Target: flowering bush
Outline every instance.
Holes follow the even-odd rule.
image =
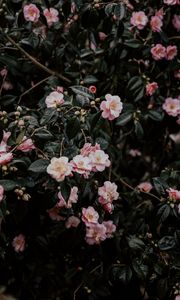
[[[0,237],[1,299],[13,299],[10,294],[18,300],[53,299],[64,299],[115,300],[118,296],[124,300],[171,300],[180,298],[180,257],[179,253],[180,243],[180,178],[179,174],[180,158],[179,154],[180,144],[180,98],[179,94],[180,64],[178,53],[180,23],[179,0],[148,1],[128,0],[115,1],[49,0],[40,1],[2,0],[0,4],[0,122],[0,220],[1,228]]]

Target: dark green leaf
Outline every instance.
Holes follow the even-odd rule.
[[[158,245],[161,251],[166,251],[171,249],[175,247],[176,243],[175,240],[173,236],[165,236],[159,240]]]
[[[75,117],[70,118],[72,119],[67,120],[66,129],[66,133],[69,139],[71,139],[75,137],[78,133],[80,130],[80,122],[78,118],[74,116]]]
[[[94,100],[95,97],[94,94],[90,92],[88,88],[80,86],[72,86],[70,87],[75,94],[81,95],[93,100]]]
[[[28,169],[29,171],[39,173],[46,172],[47,166],[49,165],[49,161],[47,160],[41,159],[37,159],[39,160],[34,161],[30,166]]]

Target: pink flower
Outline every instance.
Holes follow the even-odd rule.
[[[55,23],[59,21],[59,17],[58,16],[59,14],[57,10],[53,8],[48,8],[50,9],[45,9],[43,12],[44,16],[45,16],[49,27],[53,25],[53,23]]]
[[[3,77],[6,77],[8,73],[7,68],[5,67],[0,71],[0,75]]]
[[[0,144],[0,154],[7,153],[7,150],[8,152],[10,147],[7,145],[7,141],[11,134],[11,132],[7,132],[3,131],[3,138]]]
[[[110,202],[111,203],[115,200],[117,200],[119,196],[119,193],[117,191],[117,186],[116,184],[109,181],[105,181],[103,186],[99,187],[98,190],[98,195],[100,196],[98,200],[101,204],[105,204]]]
[[[66,176],[68,176],[70,175],[72,170],[72,166],[68,162],[68,158],[63,156],[59,158],[55,158],[55,157],[51,159],[51,163],[48,165],[47,169],[47,173],[51,175],[51,177],[55,179],[56,181],[60,182],[64,180]]]
[[[110,219],[109,221],[105,221],[102,223],[106,228],[106,237],[109,238],[113,237],[113,234],[116,230],[116,225],[114,224],[113,223]]]
[[[60,93],[64,93],[64,87],[61,86],[57,86],[56,89],[57,92]]]
[[[72,204],[77,203],[78,197],[78,188],[75,186],[71,188],[71,190],[69,198],[67,202],[67,204],[63,197],[60,191],[58,194],[58,197],[60,201],[58,203],[58,207],[62,207],[71,208],[72,206]]]
[[[151,48],[151,52],[152,56],[155,60],[160,60],[164,58],[165,58],[166,54],[166,48],[160,44],[156,44],[155,46]]]
[[[119,116],[122,110],[123,106],[123,105],[119,96],[112,96],[111,94],[107,94],[105,97],[106,101],[102,101],[100,105],[100,109],[102,110],[102,117],[109,120],[113,120]]]
[[[94,224],[98,223],[99,215],[97,211],[91,206],[87,207],[89,208],[82,208],[82,220],[85,224],[87,227],[88,225],[93,223]]]
[[[9,153],[4,153],[0,154],[0,165],[4,165],[11,161],[13,159],[13,155],[10,151]]]
[[[104,32],[100,32],[98,33],[100,41],[104,41],[107,37],[107,36]]]
[[[40,12],[38,8],[35,4],[28,4],[30,5],[25,5],[23,9],[24,17],[26,21],[37,22],[40,16]]]
[[[153,187],[151,183],[147,182],[144,182],[140,183],[137,187],[140,191],[144,192],[149,193]]]
[[[75,227],[76,228],[79,224],[80,223],[80,219],[74,216],[70,216],[67,220],[65,224],[65,227],[68,228]]]
[[[179,99],[175,99],[168,97],[170,98],[167,98],[162,106],[164,110],[165,110],[168,115],[175,117],[179,115],[180,111],[180,101]]]
[[[102,150],[96,150],[95,152],[90,154],[89,156],[93,169],[93,171],[100,171],[100,172],[104,171],[106,167],[109,167],[111,163],[109,159],[109,156]]]
[[[164,4],[171,5],[176,5],[177,4],[177,0],[163,0]]]
[[[92,224],[88,227],[86,229],[86,242],[90,245],[96,244],[100,244],[100,242],[105,240],[107,238],[106,233],[106,227],[102,224],[96,223],[98,224]]]
[[[180,69],[179,69],[175,71],[174,76],[176,78],[180,80]]]
[[[161,28],[163,25],[161,18],[157,16],[152,16],[154,17],[151,17],[150,25],[153,32],[160,32],[161,30]]]
[[[155,14],[155,16],[159,17],[162,21],[164,13],[163,11],[163,8],[160,8]]]
[[[85,143],[83,147],[80,151],[80,154],[83,156],[89,156],[90,153],[94,153],[96,150],[100,150],[100,146],[97,142],[94,147],[93,145],[92,147],[92,144],[90,143]]]
[[[180,191],[170,188],[166,190],[168,193],[169,198],[172,199],[176,200],[180,200]]]
[[[179,126],[180,124],[180,116],[179,116],[176,122]]]
[[[2,87],[4,90],[9,91],[7,90],[12,90],[13,88],[13,86],[11,82],[6,80],[6,81],[3,82]]]
[[[4,188],[1,184],[0,186],[0,202],[3,200],[4,196]]]
[[[59,221],[64,220],[64,217],[63,217],[59,215],[60,209],[60,208],[57,203],[55,206],[50,209],[47,210],[47,214],[48,213],[50,218],[54,221]]]
[[[17,148],[17,150],[19,150],[23,152],[28,152],[34,149],[35,149],[34,143],[33,142],[31,138],[26,138],[28,137],[24,136],[22,141],[21,143]]]
[[[177,15],[175,14],[172,20],[172,23],[175,29],[177,29],[178,32],[180,29],[180,15]]]
[[[180,204],[178,204],[178,212],[180,215]],[[180,300],[180,296],[179,294],[179,298],[175,299],[176,300]]]
[[[152,96],[158,88],[158,84],[155,82],[151,82],[153,83],[148,83],[146,86],[146,95],[148,96]]]
[[[55,91],[51,92],[46,98],[45,101],[47,108],[51,108],[59,106],[63,104],[64,102],[64,95],[62,93]]]
[[[25,236],[22,234],[20,234],[14,238],[12,243],[12,247],[13,246],[15,251],[19,253],[19,252],[23,252],[25,249]]]
[[[180,300],[180,295],[177,295],[175,299],[176,300]],[[180,204],[179,206],[179,211],[180,209]],[[180,211],[179,212],[180,214]]]
[[[141,30],[145,27],[148,22],[148,18],[147,17],[143,11],[138,11],[140,12],[134,12],[133,11],[132,16],[130,20],[130,24],[136,27],[140,30]]]
[[[97,90],[96,87],[97,86],[90,86],[89,89],[90,92],[94,94],[95,94]]]
[[[84,175],[86,179],[90,173],[92,169],[91,162],[89,158],[87,157],[85,157],[81,155],[76,155],[71,162],[71,163],[73,167],[73,171],[83,175]]]
[[[133,157],[141,156],[143,154],[137,149],[130,149],[129,151],[129,155],[131,155]]]
[[[167,60],[171,60],[174,59],[174,58],[177,54],[177,47],[175,46],[171,46],[171,45],[167,47],[166,50],[166,58]]]

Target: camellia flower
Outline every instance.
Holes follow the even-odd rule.
[[[100,172],[104,171],[106,167],[109,167],[111,163],[109,159],[109,156],[102,150],[96,150],[96,151],[90,154],[89,156],[93,169],[93,171],[100,171]]]
[[[30,21],[35,23],[39,20],[40,14],[40,12],[38,8],[35,4],[28,4],[30,5],[25,5],[23,9],[23,11],[24,17],[26,21]]]
[[[119,196],[119,193],[117,191],[117,186],[116,184],[109,181],[105,181],[103,186],[99,187],[98,190],[98,195],[100,196],[98,200],[101,204],[105,204],[109,202],[112,203],[112,201],[117,200]]]
[[[47,108],[51,108],[59,106],[63,104],[64,102],[64,95],[62,93],[55,91],[51,92],[46,98],[45,101]]]
[[[175,71],[174,76],[176,78],[180,80],[180,69],[179,69]]]
[[[177,0],[163,0],[164,4],[171,5],[176,5],[177,4]]]
[[[119,116],[122,110],[123,106],[123,105],[119,96],[112,96],[111,94],[107,94],[105,97],[106,101],[102,101],[100,105],[100,109],[102,110],[102,116],[103,118],[107,118],[109,120],[113,120]]]
[[[177,29],[178,32],[180,29],[180,15],[177,15],[175,14],[172,20],[172,23],[175,29]]]
[[[71,190],[69,198],[67,202],[67,204],[63,197],[60,191],[58,194],[58,197],[60,201],[60,203],[58,203],[59,207],[62,206],[62,207],[71,208],[72,206],[72,204],[77,203],[78,197],[78,188],[75,186],[71,188]]]
[[[87,157],[85,157],[81,155],[76,155],[71,162],[73,169],[73,171],[83,175],[84,175],[86,179],[92,170],[91,160]]]
[[[89,89],[90,92],[94,94],[95,94],[97,90],[95,86],[90,86]]]
[[[13,246],[15,251],[19,253],[19,252],[23,252],[25,249],[25,236],[22,234],[20,234],[14,238],[12,243],[12,247]]]
[[[53,178],[57,181],[60,182],[64,180],[66,176],[69,176],[71,174],[72,168],[71,164],[68,162],[68,158],[63,156],[59,158],[55,158],[55,157],[51,159],[51,163],[48,165],[47,169],[47,173]]]
[[[151,183],[147,182],[144,182],[140,183],[137,187],[140,191],[144,192],[149,193],[153,187]]]
[[[166,190],[168,193],[169,198],[172,199],[176,200],[180,200],[180,191],[170,188]]]
[[[4,196],[4,188],[1,184],[0,186],[0,202],[3,200]]]
[[[100,242],[105,240],[107,238],[106,233],[106,227],[102,224],[96,223],[98,224],[92,224],[88,227],[86,229],[86,242],[90,245],[96,244],[100,244]]]
[[[171,45],[167,47],[166,50],[166,58],[167,60],[171,60],[174,59],[174,58],[177,54],[177,47],[175,46],[171,46]]]
[[[99,215],[97,211],[91,206],[87,207],[89,208],[83,208],[82,211],[82,220],[85,224],[87,227],[88,225],[93,223],[94,224],[98,223]]]
[[[3,131],[3,138],[0,144],[0,154],[7,153],[7,151],[8,151],[10,147],[7,145],[7,141],[11,134],[11,132],[7,132]]]
[[[68,228],[74,227],[75,228],[79,225],[80,221],[80,219],[74,216],[70,216],[67,220],[65,224],[65,227]]]
[[[140,151],[137,149],[130,149],[129,151],[129,155],[131,155],[133,157],[137,157],[142,155],[141,151]]]
[[[164,12],[163,11],[163,7],[161,8],[157,11],[156,10],[155,16],[159,17],[162,21],[163,19]]]
[[[89,154],[93,153],[97,150],[100,150],[100,146],[97,142],[94,147],[93,145],[92,147],[92,144],[90,143],[85,143],[83,147],[80,151],[80,154],[84,156],[89,156]]]
[[[136,27],[140,30],[141,30],[145,27],[148,22],[148,18],[147,17],[143,11],[138,11],[140,12],[134,12],[133,11],[132,16],[130,20],[131,25],[135,26]]]
[[[9,153],[4,153],[0,154],[0,165],[4,165],[11,161],[12,161],[13,157],[13,155],[10,151]]]
[[[47,21],[49,27],[53,25],[53,23],[55,23],[59,21],[59,17],[58,16],[59,14],[57,10],[53,8],[48,8],[50,9],[45,9],[43,12],[44,15]]]
[[[6,77],[8,73],[8,71],[6,67],[4,67],[4,68],[0,70],[0,74],[2,77]]]
[[[158,88],[158,84],[155,82],[151,82],[153,83],[148,83],[146,86],[146,95],[148,96],[152,96]]]
[[[157,16],[152,16],[150,21],[150,25],[153,32],[160,32],[161,30],[161,28],[163,25],[161,18]]]
[[[100,41],[104,41],[107,37],[107,36],[104,32],[100,32],[98,33]]]
[[[160,44],[156,44],[155,46],[151,48],[151,52],[152,56],[155,60],[160,60],[166,57],[166,48]]]
[[[109,221],[105,221],[102,223],[106,228],[106,237],[109,238],[113,237],[113,234],[116,230],[116,226],[110,219]]]
[[[65,219],[65,218],[59,215],[60,209],[60,208],[57,203],[55,206],[50,209],[47,210],[47,212],[50,218],[54,221],[61,221]]]
[[[176,295],[176,296],[175,300],[180,300],[180,295]],[[179,210],[179,214],[180,212],[180,205],[178,206]]]
[[[28,152],[34,149],[35,149],[34,143],[33,142],[31,138],[26,138],[28,137],[24,136],[22,141],[21,143],[17,148],[17,150],[19,150],[23,152]]]
[[[163,107],[163,108],[166,112],[169,115],[175,117],[179,115],[180,113],[180,100],[178,99],[174,99],[170,97],[166,99],[165,102],[162,107]]]

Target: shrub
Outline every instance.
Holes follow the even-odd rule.
[[[35,1],[10,0],[1,2],[0,14],[0,96],[0,168],[1,172],[0,187],[1,244],[0,249],[0,263],[1,267],[0,284],[17,299],[66,299],[113,300],[120,296],[123,300],[158,299],[174,299],[180,297],[179,274],[180,263],[179,250],[180,243],[179,216],[180,211],[179,148],[180,101],[177,88],[180,77],[180,68],[178,56],[178,46],[180,23],[179,0],[149,1],[124,0],[111,2],[95,0]],[[8,298],[3,288],[1,297]]]

